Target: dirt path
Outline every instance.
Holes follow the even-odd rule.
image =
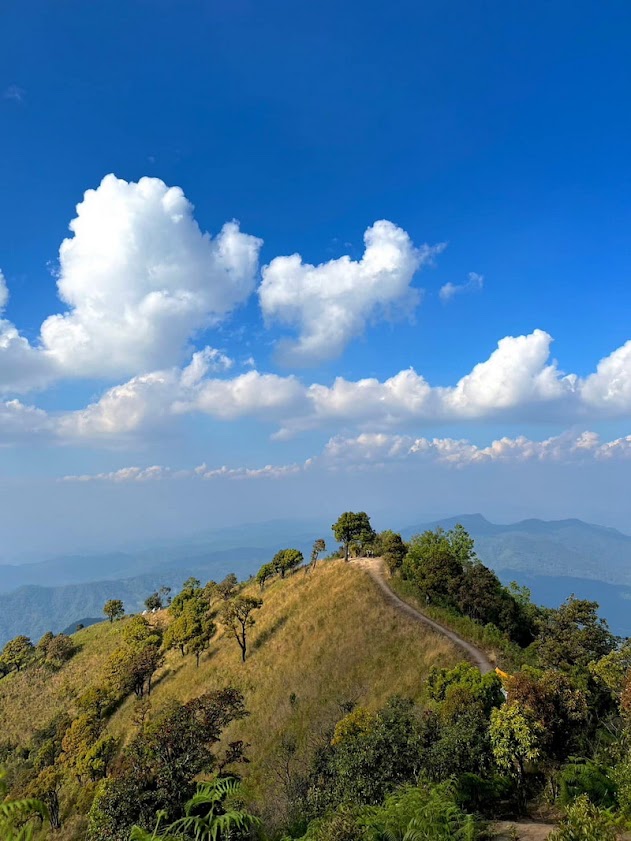
[[[399,611],[427,625],[437,632],[448,638],[458,647],[465,652],[467,656],[480,670],[484,674],[494,670],[494,665],[484,651],[465,640],[456,633],[433,620],[401,599],[389,586],[386,579],[381,559],[375,558],[362,558],[352,562],[365,569],[380,588],[389,602]]]

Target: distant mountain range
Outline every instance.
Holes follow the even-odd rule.
[[[22,632],[36,639],[47,630],[58,632],[80,621],[80,617],[98,617],[107,598],[121,598],[130,612],[140,610],[147,595],[164,584],[177,590],[190,574],[204,580],[223,578],[229,571],[246,578],[281,547],[296,546],[308,557],[314,537],[324,537],[331,549],[330,529],[315,521],[278,521],[207,531],[179,544],[175,541],[135,551],[57,557],[47,561],[18,565],[0,565],[0,644]],[[477,513],[402,528],[404,538],[439,525],[447,529],[460,522],[475,539],[478,556],[506,582],[515,579],[531,588],[535,601],[554,607],[571,594],[596,600],[616,633],[631,636],[631,537],[616,530],[573,519],[553,521],[531,519],[508,525],[493,524]]]

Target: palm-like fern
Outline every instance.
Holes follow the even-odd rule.
[[[227,797],[236,795],[240,787],[239,782],[232,778],[218,778],[210,782],[199,783],[195,794],[185,805],[185,815],[166,828],[164,833],[159,832],[160,823],[163,816],[159,814],[155,829],[150,833],[137,827],[133,828],[129,841],[229,841],[235,831],[249,828],[260,823],[257,818],[244,811],[233,809],[225,809],[224,802]]]
[[[475,820],[461,810],[453,800],[453,791],[450,783],[440,785],[430,786],[421,785],[404,787],[391,795],[386,801],[383,807],[368,809],[362,822],[368,830],[374,841],[475,841],[479,836]]]
[[[43,820],[48,817],[48,810],[42,802],[33,798],[17,800],[1,800],[0,805],[0,840],[5,841],[31,841],[37,828],[32,819],[37,818]],[[5,772],[0,768],[0,799],[6,796]]]

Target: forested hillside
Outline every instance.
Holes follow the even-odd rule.
[[[482,839],[492,837],[497,818],[509,819],[510,837],[520,838],[521,819],[529,815],[556,823],[555,841],[609,841],[631,822],[631,731],[629,727],[631,656],[628,640],[618,641],[599,617],[596,603],[571,597],[556,609],[538,607],[522,585],[505,586],[478,558],[473,540],[462,526],[425,531],[406,542],[394,531],[374,532],[366,513],[345,512],[332,527],[338,548],[324,561],[325,540],[315,540],[309,564],[297,548],[281,549],[246,583],[231,575],[219,582],[189,578],[180,591],[148,593],[144,615],[127,616],[122,601],[112,597],[103,607],[108,620],[69,636],[46,633],[35,646],[25,635],[12,639],[0,654],[0,764],[5,765],[10,807],[0,825],[9,840],[28,830],[37,841],[219,840],[354,841]],[[467,640],[481,651],[482,672],[468,660]],[[389,590],[396,590],[415,610],[405,610]],[[439,629],[451,628],[456,646]],[[425,625],[428,616],[438,623],[435,631]]]

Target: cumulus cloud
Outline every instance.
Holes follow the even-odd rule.
[[[277,322],[297,329],[298,339],[286,339],[278,345],[278,357],[287,365],[307,365],[338,356],[352,338],[362,334],[369,320],[381,317],[412,313],[419,300],[420,292],[409,285],[417,271],[443,249],[445,245],[414,247],[407,232],[388,221],[382,219],[367,229],[364,235],[365,250],[361,259],[355,262],[348,255],[316,266],[304,262],[299,254],[273,259],[262,271],[263,279],[258,291],[262,311],[267,324]]]
[[[334,437],[327,443],[323,455],[323,460],[333,467],[383,466],[388,463],[422,460],[457,467],[496,462],[572,462],[590,460],[606,460],[616,458],[631,458],[631,435],[602,443],[595,432],[586,431],[579,434],[568,432],[539,441],[520,436],[514,438],[504,437],[494,440],[487,446],[478,446],[465,439],[416,437],[381,433],[363,433],[355,437]]]
[[[450,282],[446,283],[440,288],[439,295],[440,299],[445,303],[449,302],[458,294],[465,292],[479,291],[483,288],[484,280],[484,276],[475,272],[469,272],[467,283],[461,284],[454,284]]]
[[[500,340],[497,348],[486,361],[478,364],[452,388],[443,390],[443,402],[446,413],[462,417],[474,417],[486,414],[491,410],[503,410],[526,404],[544,403],[560,399],[572,393],[576,385],[576,377],[563,377],[554,363],[548,364],[552,336],[541,330],[535,330],[532,334],[516,337],[506,337]]]
[[[94,404],[59,418],[59,432],[67,437],[102,437],[140,433],[185,414],[201,413],[224,422],[250,416],[280,424],[275,436],[282,439],[316,427],[350,425],[363,429],[390,429],[398,425],[453,423],[468,421],[506,421],[543,420],[574,423],[589,417],[615,417],[631,410],[631,396],[624,392],[624,374],[611,373],[623,369],[628,347],[618,350],[600,364],[596,373],[584,381],[573,375],[564,375],[550,359],[551,336],[537,329],[527,336],[505,337],[486,361],[479,363],[453,386],[432,386],[413,369],[406,369],[384,380],[369,378],[352,381],[337,377],[331,385],[302,383],[298,378],[251,370],[233,377],[216,376],[217,370],[226,371],[230,361],[208,348],[193,355],[190,365],[183,369],[174,367],[138,376],[109,390]],[[609,395],[617,382],[617,401],[609,401],[599,396],[607,381]]]
[[[582,386],[582,397],[587,406],[612,416],[629,413],[631,409],[631,339],[598,363],[596,372],[586,378]]]
[[[261,239],[240,232],[237,222],[226,223],[215,239],[201,231],[193,216],[193,207],[179,187],[169,187],[158,178],[142,178],[135,184],[108,174],[97,189],[87,191],[70,226],[73,236],[63,240],[59,255],[58,293],[69,311],[47,318],[41,328],[41,347],[65,375],[101,377],[143,372],[180,361],[190,339],[196,332],[216,323],[249,297],[255,285]]]
[[[250,416],[261,418],[279,418],[285,410],[296,409],[304,398],[304,390],[298,380],[292,377],[281,377],[252,370],[232,378],[223,378],[210,376],[218,370],[217,366],[226,365],[226,358],[213,349],[207,348],[194,354],[189,365],[183,369],[171,368],[135,377],[123,384],[107,390],[101,398],[83,409],[65,414],[58,419],[58,431],[60,436],[67,439],[92,439],[129,436],[135,433],[144,433],[174,421],[179,416],[197,411],[220,420],[228,420]]]

